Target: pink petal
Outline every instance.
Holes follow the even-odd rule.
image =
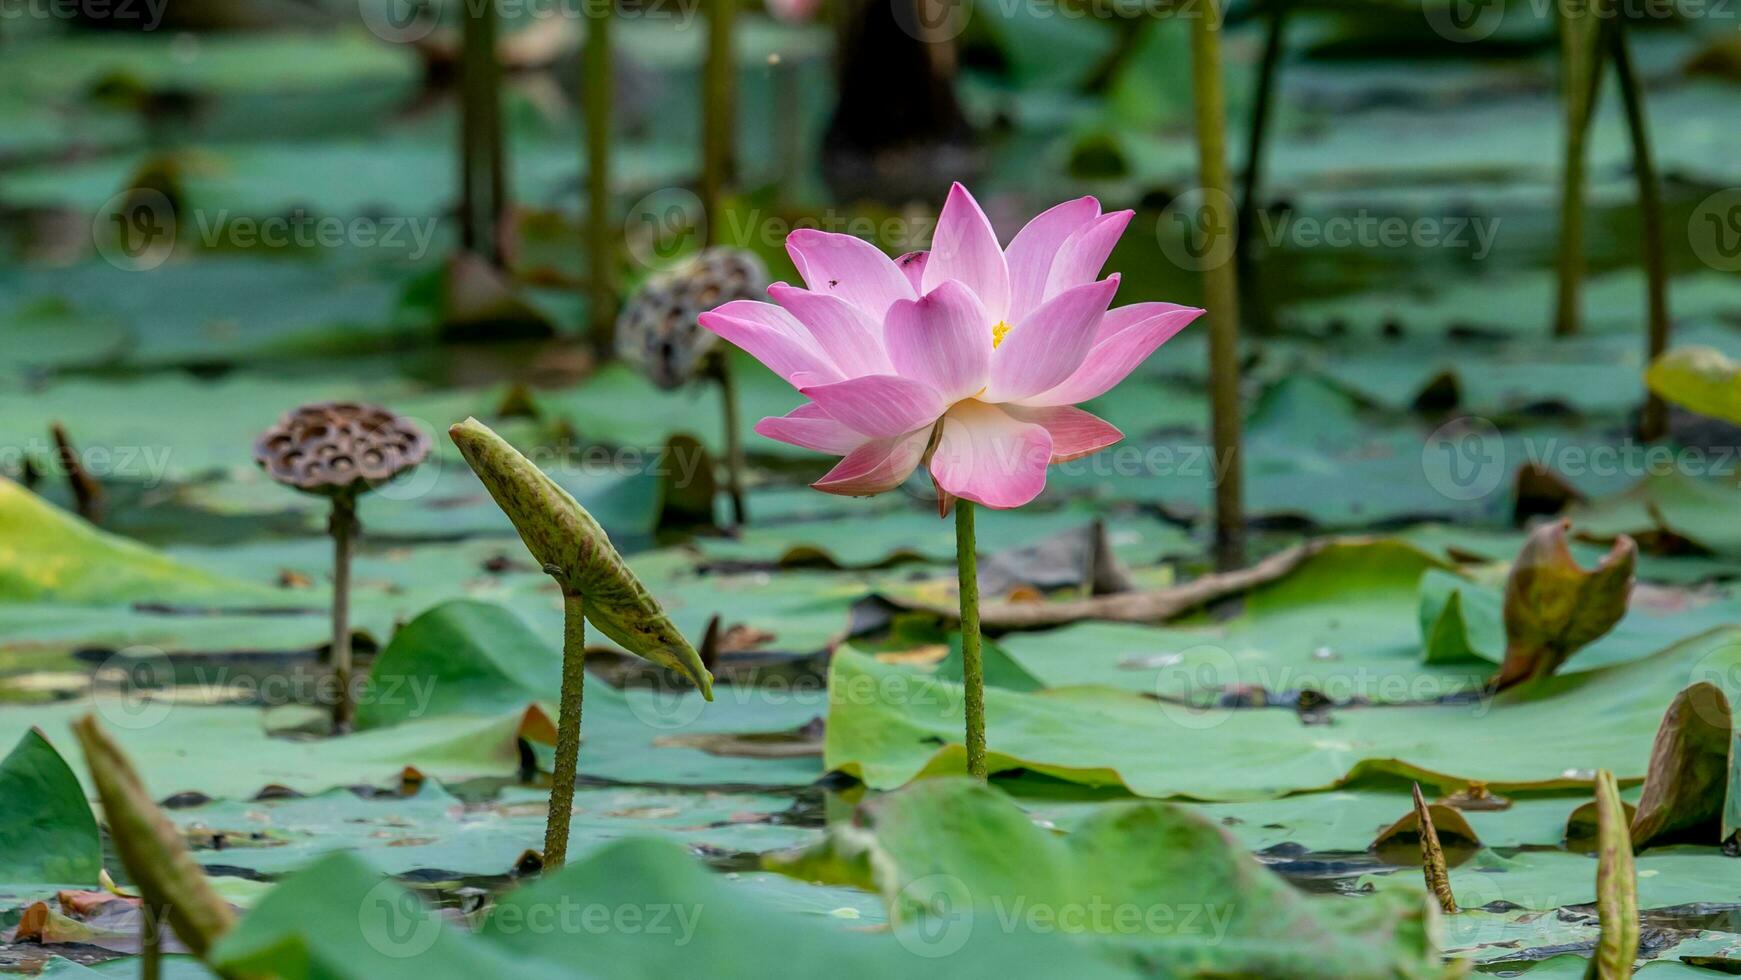
[[[1068,289],[1094,281],[1135,212],[1125,210],[1106,214],[1078,228],[1060,247],[1048,275],[1044,296],[1048,299]]]
[[[1099,203],[1094,197],[1083,197],[1056,205],[1033,218],[1011,241],[1005,253],[1011,284],[1010,316],[1021,317],[1043,301],[1049,274],[1059,249],[1072,233],[1099,217],[1101,212]]]
[[[865,496],[892,490],[904,482],[918,466],[928,445],[931,431],[928,426],[908,434],[867,442],[850,452],[832,469],[812,486],[824,492],[850,496]]]
[[[1107,392],[1121,381],[1156,349],[1203,313],[1202,309],[1180,308],[1155,315],[1095,344],[1078,370],[1059,386],[1021,401],[1026,406],[1069,405],[1087,401]]]
[[[1052,438],[1043,426],[1017,420],[995,406],[976,401],[958,403],[943,417],[941,434],[930,463],[930,471],[938,486],[949,494],[994,508],[1012,508],[1029,502],[1043,490],[1052,450]]]
[[[829,417],[820,407],[812,403],[805,403],[784,416],[763,418],[754,428],[757,433],[768,438],[831,455],[845,455],[867,442],[866,437]]]
[[[935,389],[921,382],[892,375],[870,375],[829,384],[800,388],[801,393],[812,399],[827,415],[855,430],[873,438],[885,438],[905,434],[935,421],[947,406]]]
[[[880,322],[889,305],[898,299],[913,299],[917,294],[905,276],[888,256],[872,244],[853,236],[800,228],[787,235],[786,247],[805,283],[816,292],[836,295],[863,310],[875,321]]]
[[[784,283],[777,283],[769,288],[770,295],[805,327],[820,350],[827,353],[845,377],[891,373],[891,363],[883,348],[881,324],[858,307],[835,295],[795,288]]]
[[[992,403],[1021,401],[1058,385],[1078,370],[1093,347],[1099,323],[1106,312],[1120,280],[1116,275],[1105,280],[1070,289],[1049,300],[1015,326],[993,354],[990,381],[983,399]]]
[[[922,274],[922,293],[928,293],[946,280],[958,280],[976,293],[994,323],[1005,318],[1009,310],[1010,287],[1009,271],[992,226],[977,203],[962,184],[954,183],[938,220],[929,256]]]
[[[921,250],[906,253],[896,258],[895,262],[911,284],[916,294],[920,293],[923,275],[929,256],[929,252]]]
[[[1110,309],[1102,319],[1096,338],[1097,344],[1141,322],[1163,314],[1187,311],[1202,312],[1194,308],[1186,307],[1179,304],[1160,302],[1143,302]]]
[[[1120,430],[1089,412],[1069,406],[1034,408],[1004,406],[1005,411],[1014,418],[1043,426],[1052,438],[1052,463],[1060,463],[1086,456],[1116,443],[1123,437]]]
[[[832,360],[820,351],[800,324],[786,312],[769,304],[735,300],[698,317],[699,325],[744,350],[796,387],[806,383],[827,383],[843,377]]]
[[[917,301],[900,301],[891,306],[884,327],[884,338],[896,373],[925,383],[937,391],[946,405],[972,396],[985,387],[992,354],[992,323],[974,293],[961,283],[949,279]]]

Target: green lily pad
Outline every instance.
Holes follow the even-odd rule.
[[[69,884],[94,884],[102,867],[102,850],[96,822],[75,773],[39,730],[32,729],[24,733],[9,754],[0,762],[0,824],[7,828],[0,846],[0,881]]]

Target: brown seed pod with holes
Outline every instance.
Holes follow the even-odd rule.
[[[769,281],[766,267],[755,253],[730,247],[714,247],[675,267],[656,274],[625,304],[616,325],[617,352],[624,360],[641,368],[660,388],[678,388],[705,372],[709,356],[717,345],[717,337],[697,324],[699,315],[729,301],[763,299]]]
[[[330,402],[305,405],[283,416],[254,443],[254,459],[276,481],[308,493],[329,496],[363,493],[419,465],[431,450],[430,440],[410,422],[381,407],[351,402]]]

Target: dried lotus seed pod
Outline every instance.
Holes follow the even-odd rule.
[[[350,402],[331,402],[306,405],[284,415],[255,442],[254,457],[274,480],[305,492],[330,496],[367,491],[422,463],[432,448],[429,440],[413,423],[379,406]]]
[[[698,325],[698,315],[729,301],[762,299],[768,284],[767,269],[758,256],[746,250],[715,246],[671,269],[656,274],[624,306],[616,326],[617,352],[624,360],[636,365],[656,384],[665,389],[678,388],[700,374],[717,343],[715,336]]]

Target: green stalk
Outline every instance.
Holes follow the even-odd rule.
[[[725,187],[733,167],[735,86],[734,31],[737,0],[709,0],[707,53],[703,73],[703,99],[702,140],[703,164],[701,191],[707,245],[719,244],[722,227],[719,213]]]
[[[496,0],[476,0],[463,4],[462,51],[460,88],[461,106],[461,247],[487,259],[492,265],[501,266],[502,258],[499,223],[506,196],[496,57]]]
[[[1667,294],[1667,275],[1661,195],[1650,143],[1642,89],[1631,58],[1624,23],[1616,22],[1605,30],[1628,126],[1636,181],[1640,219],[1642,261],[1647,279],[1648,324],[1646,364],[1653,363],[1668,348],[1670,328]],[[1644,440],[1659,439],[1667,432],[1666,405],[1654,392],[1649,392],[1640,418],[1637,436]]]
[[[1241,429],[1237,344],[1239,319],[1236,264],[1225,259],[1204,270],[1205,307],[1209,321],[1209,346],[1213,449],[1219,478],[1215,488],[1215,536],[1217,564],[1224,569],[1242,566],[1244,553],[1242,500]],[[1231,182],[1227,165],[1225,103],[1221,67],[1219,10],[1214,0],[1207,0],[1198,16],[1191,19],[1192,68],[1200,178],[1210,235],[1230,235],[1236,219],[1229,211]],[[1217,249],[1225,244],[1207,242],[1209,255]]]
[[[164,927],[163,921],[149,902],[142,902],[140,907],[141,939],[140,962],[140,980],[161,980],[162,944],[161,931]]]
[[[1252,312],[1260,330],[1267,329],[1271,318],[1253,271],[1251,250],[1254,244],[1255,218],[1266,153],[1276,79],[1284,47],[1285,27],[1288,14],[1287,0],[1271,0],[1265,44],[1258,70],[1246,144],[1246,164],[1241,177],[1241,190],[1238,202],[1238,221],[1235,240],[1235,254],[1239,263],[1237,273],[1247,291],[1248,307]]]
[[[564,866],[569,836],[580,739],[585,667],[585,622],[582,597],[576,594],[564,594],[565,616],[562,679],[559,704],[558,732],[551,797],[549,803],[543,860],[544,870],[555,870]]]
[[[725,356],[719,354],[715,359],[715,376],[721,392],[727,474],[727,487],[732,507],[734,526],[743,527],[747,522],[747,508],[743,486],[743,474],[746,466],[739,426],[739,409],[737,392],[731,368]]]
[[[1599,22],[1590,0],[1560,0],[1562,91],[1566,111],[1562,178],[1557,290],[1554,333],[1558,337],[1578,334],[1581,320],[1581,287],[1586,266],[1583,248],[1584,207],[1587,140],[1599,77],[1594,54]]]
[[[986,755],[983,665],[981,645],[974,506],[970,501],[958,499],[956,503],[956,528],[966,720],[966,746],[968,773],[982,782],[988,778]]]
[[[351,698],[352,652],[349,618],[349,596],[352,558],[356,536],[360,528],[356,515],[356,496],[346,493],[333,497],[329,527],[334,545],[333,596],[331,615],[332,629],[330,664],[337,689],[332,708],[332,729],[335,734],[345,734],[350,730],[353,717],[353,706]]]
[[[595,349],[607,358],[614,351],[615,285],[613,272],[614,244],[610,219],[611,174],[609,153],[611,120],[612,68],[610,25],[615,6],[600,4],[589,9],[584,57],[583,101],[588,177],[588,236],[591,334]]]

